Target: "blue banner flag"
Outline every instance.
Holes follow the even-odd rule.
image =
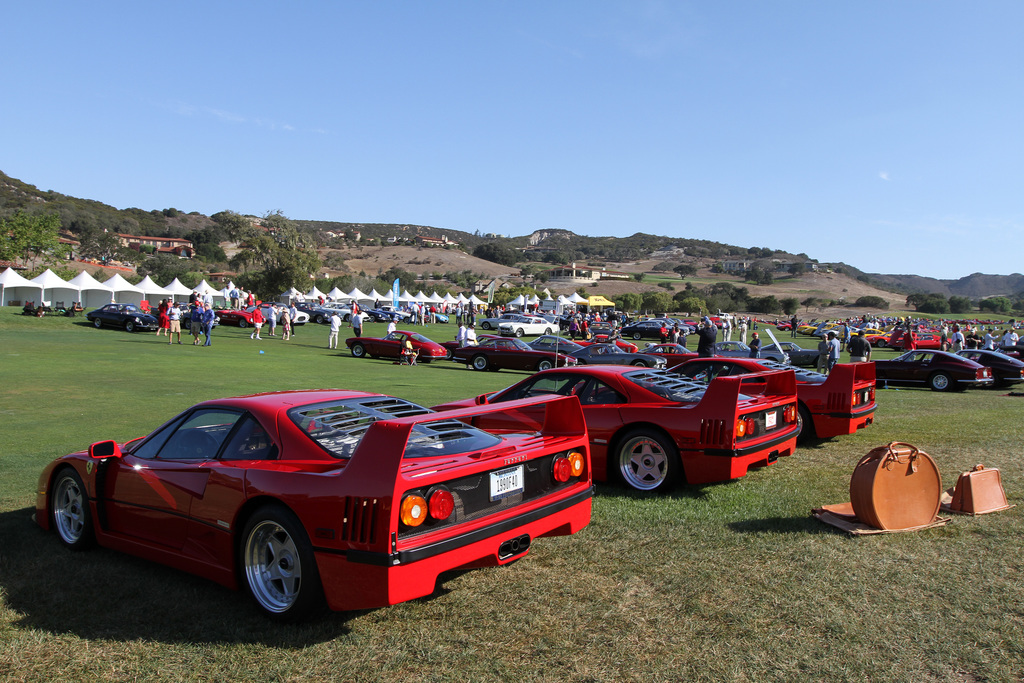
[[[393,283],[392,290],[392,304],[395,309],[399,309],[400,297],[400,281],[396,278]]]

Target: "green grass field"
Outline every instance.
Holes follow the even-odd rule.
[[[1018,500],[1024,480],[1020,447],[1024,401],[998,389],[943,395],[921,390],[879,390],[877,423],[853,436],[816,443],[732,483],[685,487],[659,499],[634,495],[616,485],[599,485],[592,525],[574,537],[538,540],[526,558],[505,568],[451,574],[432,597],[384,609],[334,614],[305,625],[281,626],[263,619],[242,595],[189,575],[106,550],[72,554],[30,521],[38,473],[50,459],[100,439],[137,437],[198,400],[250,392],[315,387],[342,387],[387,392],[429,405],[504,387],[526,375],[511,372],[479,373],[448,363],[403,367],[326,350],[327,327],[305,325],[291,342],[249,340],[249,330],[219,328],[211,348],[168,345],[150,335],[91,329],[82,319],[21,317],[8,307],[0,318],[0,680],[359,680],[474,681],[478,680],[1009,681],[1024,677],[1024,555],[1021,551],[1021,508],[976,518],[956,517],[944,529],[854,539],[810,518],[811,507],[848,500],[848,480],[858,458],[890,440],[910,441],[935,457],[946,485],[977,462],[1001,468],[1010,502]],[[424,331],[438,342],[454,336],[454,326],[438,325]]]

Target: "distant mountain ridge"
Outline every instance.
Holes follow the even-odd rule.
[[[293,219],[302,229],[343,232],[359,230],[364,238],[384,240],[391,236],[406,237],[418,235],[436,237],[444,236],[471,251],[479,244],[502,241],[513,247],[533,251],[539,256],[549,252],[570,254],[581,260],[634,261],[660,258],[665,260],[710,259],[717,260],[775,258],[816,261],[805,253],[795,255],[766,248],[745,248],[703,239],[659,236],[638,232],[627,237],[595,237],[580,235],[562,228],[542,228],[522,236],[505,236],[412,224],[339,222]],[[176,209],[145,211],[135,208],[121,210],[94,200],[75,198],[52,191],[44,191],[0,171],[0,217],[20,209],[33,213],[51,210],[60,213],[63,227],[72,229],[81,224],[96,224],[118,232],[178,237],[209,220],[193,211],[189,220]],[[920,275],[867,273],[849,264],[837,264],[858,279],[882,289],[904,293],[937,293],[946,296],[956,295],[976,299],[994,296],[1010,296],[1024,292],[1024,275],[1017,273],[1006,275],[976,273],[954,280],[932,278]]]

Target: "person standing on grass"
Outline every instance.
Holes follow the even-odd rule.
[[[271,304],[268,310],[267,322],[269,329],[269,336],[272,337],[276,336],[275,332],[277,325],[279,308],[276,304]]]
[[[797,331],[798,321],[796,315],[793,315],[790,321],[791,327],[791,337],[796,339],[797,335],[796,329]]]
[[[333,311],[330,317],[330,329],[328,341],[328,349],[337,349],[338,338],[342,321],[341,317],[338,315],[337,311]]]
[[[363,327],[365,315],[362,311],[357,311],[350,317],[350,323],[355,337],[363,337]]]
[[[264,322],[264,317],[262,313],[261,308],[258,306],[253,309],[252,316],[252,321],[255,329],[249,338],[256,340],[261,340],[260,332]]]
[[[824,373],[827,371],[828,364],[829,346],[827,341],[825,338],[821,338],[817,345],[818,355],[819,353],[816,363],[816,368],[819,372]]]
[[[283,308],[281,312],[280,319],[282,330],[282,340],[286,341],[291,339],[291,316],[289,308]]]
[[[289,315],[289,331],[288,333],[290,338],[294,331],[294,326],[296,321],[298,317],[298,310],[293,299],[288,309]]]
[[[760,353],[761,341],[758,335],[758,332],[753,332],[753,333],[750,345],[750,357],[755,359],[760,358]]]
[[[387,327],[387,334],[389,335],[396,331],[397,326],[393,317],[389,321]]]
[[[213,326],[216,319],[215,312],[209,303],[204,303],[202,317],[202,329],[205,336],[205,341],[204,346],[211,346],[211,335]]]
[[[169,339],[170,337],[170,328],[168,311],[169,307],[168,303],[166,299],[162,299],[159,304],[157,316],[158,320],[158,328],[156,334],[157,337],[161,336],[161,333],[166,333]]]
[[[202,329],[203,305],[197,301],[192,304],[189,318],[190,322],[190,332],[194,339],[193,345],[199,345],[199,339]]]
[[[847,346],[847,349],[851,356],[850,361],[854,363],[868,362],[870,359],[871,347],[870,343],[866,339],[864,330],[860,330],[856,336],[851,339]]]
[[[839,360],[841,349],[840,343],[834,331],[829,331],[827,344],[828,346],[827,369],[829,373]]]
[[[709,317],[705,316],[702,320],[700,328],[697,333],[698,338],[697,351],[699,357],[712,357],[714,354],[714,347],[717,336],[717,329],[711,321]]]
[[[174,303],[168,311],[169,326],[168,337],[168,345],[172,344],[172,336],[176,334],[177,338],[177,343],[181,345],[181,323],[182,313],[178,303]]]

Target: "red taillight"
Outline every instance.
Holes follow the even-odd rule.
[[[427,502],[423,497],[417,494],[410,494],[405,496],[402,501],[400,511],[400,518],[403,524],[409,527],[416,527],[422,524],[426,519],[428,511]]]
[[[748,417],[746,420],[746,431],[749,436],[755,435],[756,431],[756,421],[752,418]]]
[[[568,457],[570,464],[571,472],[571,476],[576,477],[580,476],[582,474],[584,466],[584,458],[583,454],[577,451],[569,453]]]
[[[569,459],[564,456],[558,456],[553,462],[553,477],[556,482],[563,483],[567,482],[570,478],[572,470],[572,466]]]
[[[784,421],[787,423],[791,423],[796,422],[797,418],[797,410],[796,406],[791,404],[785,407],[783,413]]]
[[[454,509],[454,498],[451,492],[446,489],[438,488],[428,493],[428,510],[431,517],[441,521],[446,520],[452,513]]]
[[[737,438],[745,436],[746,432],[746,421],[741,418],[737,420],[735,428]]]
[[[869,389],[868,397],[869,395],[869,402],[874,402],[875,400],[875,388],[873,387]],[[1022,376],[1024,376],[1024,371],[1022,371]]]

